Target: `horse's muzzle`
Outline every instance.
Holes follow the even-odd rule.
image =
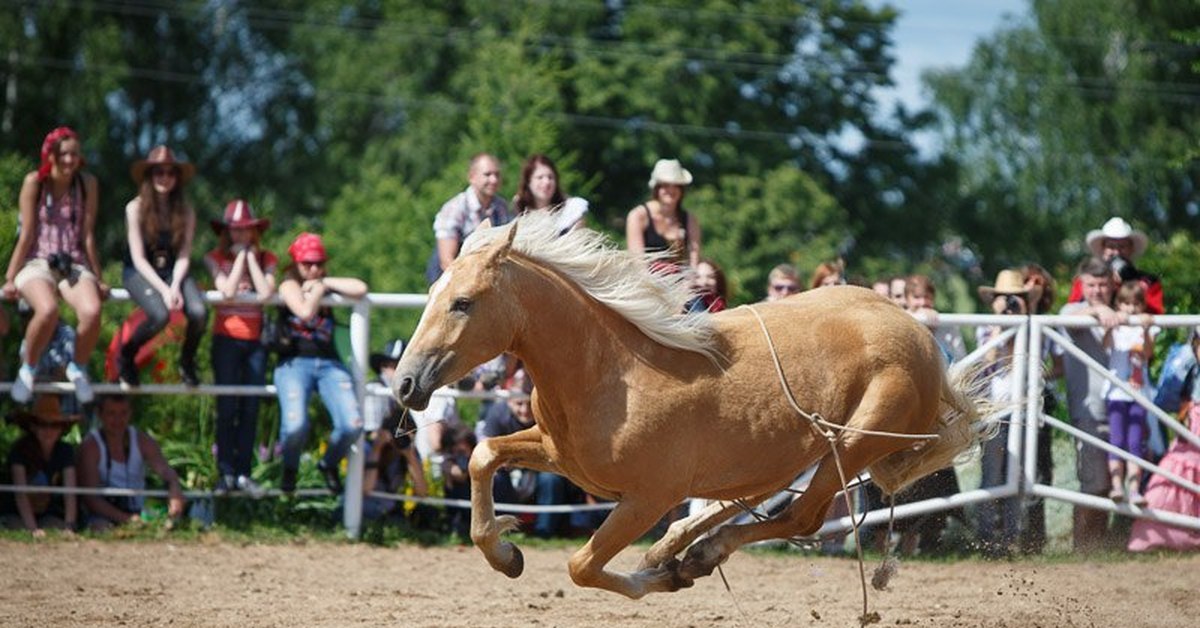
[[[393,379],[392,393],[399,403],[406,408],[419,411],[425,409],[429,404],[430,394],[421,388],[414,377],[410,375],[398,376]]]

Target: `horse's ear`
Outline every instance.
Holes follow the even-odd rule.
[[[479,229],[487,229],[493,227],[490,217],[488,218],[484,218],[481,222],[476,228]]]
[[[517,231],[517,221],[511,223],[504,241],[490,254],[486,264],[489,266],[496,266],[506,258],[512,247]]]

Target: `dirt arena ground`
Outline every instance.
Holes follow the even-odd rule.
[[[361,544],[238,545],[227,542],[102,541],[82,540],[42,543],[0,542],[0,615],[5,626],[404,626],[699,626],[856,626],[861,604],[857,564],[854,560],[771,553],[738,553],[723,567],[733,590],[729,594],[716,574],[688,590],[631,601],[610,593],[574,588],[564,568],[570,549],[526,549],[526,574],[514,581],[490,570],[474,548],[377,547]],[[887,592],[871,593],[871,608],[882,616],[878,625],[1025,627],[1195,626],[1200,609],[1200,555],[1099,562],[904,562]],[[621,565],[631,566],[637,557],[628,552],[617,559]]]

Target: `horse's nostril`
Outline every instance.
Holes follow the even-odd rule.
[[[411,376],[407,376],[400,379],[397,383],[395,389],[398,397],[402,400],[406,399],[413,391],[414,387],[415,387],[414,380]]]

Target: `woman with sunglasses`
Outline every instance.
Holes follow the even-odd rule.
[[[177,160],[170,148],[160,145],[151,150],[146,159],[135,162],[131,168],[132,179],[139,185],[139,194],[126,205],[127,236],[128,246],[123,274],[123,283],[133,301],[144,311],[145,317],[124,343],[117,357],[118,376],[123,387],[139,386],[139,376],[135,360],[139,349],[167,326],[173,313],[182,311],[187,321],[186,332],[179,363],[179,375],[187,386],[198,386],[195,356],[207,322],[207,312],[202,293],[189,273],[196,219],[194,210],[184,197],[184,189],[196,170],[191,164]]]
[[[367,284],[358,278],[328,276],[326,272],[327,252],[319,235],[301,232],[287,249],[294,263],[285,269],[278,291],[287,311],[284,333],[288,336],[288,351],[281,353],[273,377],[280,405],[280,440],[283,446],[283,468],[280,488],[288,494],[295,490],[301,452],[307,440],[309,429],[308,400],[313,391],[317,391],[329,412],[334,426],[326,452],[317,465],[328,489],[336,494],[342,492],[338,466],[362,432],[362,416],[355,394],[351,373],[338,356],[334,343],[334,320],[331,307],[321,305],[322,297],[331,292],[353,300],[364,297],[368,290]]]

